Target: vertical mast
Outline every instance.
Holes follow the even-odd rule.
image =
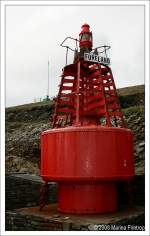
[[[47,91],[47,100],[49,100],[49,59],[48,61],[48,78]]]

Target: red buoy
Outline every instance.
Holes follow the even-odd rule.
[[[82,214],[92,214],[116,211],[118,207],[117,186],[117,182],[121,180],[127,181],[134,176],[134,162],[133,135],[132,131],[126,128],[117,93],[112,73],[109,65],[111,60],[107,57],[107,51],[110,47],[105,45],[92,50],[92,34],[89,29],[91,27],[85,23],[79,36],[79,41],[75,39],[77,45],[79,42],[80,50],[76,47],[75,52],[74,63],[64,67],[55,107],[55,112],[53,120],[53,129],[43,132],[41,136],[41,175],[45,182],[53,181],[58,182],[59,187],[58,198],[58,210],[65,213]]]

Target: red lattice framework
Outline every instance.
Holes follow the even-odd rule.
[[[85,61],[79,57],[76,63],[66,66],[63,71],[61,78],[61,82],[59,88],[59,92],[56,101],[55,111],[53,125],[54,128],[67,126],[74,125],[76,126],[81,125],[102,125],[119,127],[123,127],[125,126],[123,117],[123,113],[121,111],[119,100],[117,93],[116,88],[114,81],[112,72],[109,66],[103,64],[93,63]]]

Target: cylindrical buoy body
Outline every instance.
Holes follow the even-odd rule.
[[[41,142],[42,146],[41,171],[41,175],[45,181],[55,181],[59,183],[59,210],[62,212],[86,214],[84,213],[101,213],[115,211],[117,208],[117,187],[116,181],[130,178],[134,176],[133,143],[133,136],[131,130],[123,128],[119,128],[96,126],[89,126],[83,127],[71,127],[49,130],[42,133]]]

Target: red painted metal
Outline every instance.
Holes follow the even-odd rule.
[[[89,31],[90,27],[89,25],[85,23],[82,27],[82,30],[80,34],[79,35],[79,42],[80,48],[85,47],[89,49],[92,49],[92,32]]]
[[[84,183],[85,184],[79,183],[81,184],[75,183],[60,183],[59,186],[59,205],[58,207],[59,211],[66,213],[85,214],[95,214],[100,212],[103,213],[107,211],[108,212],[113,212],[117,210],[117,187],[115,183],[103,183],[99,184],[95,183],[88,184]],[[111,197],[110,195],[111,192]]]
[[[102,64],[84,61],[81,51],[91,50],[91,44],[82,44],[82,34],[87,33],[92,35],[87,24],[82,27],[79,40],[80,50],[74,64],[65,66],[62,73],[58,96],[56,102],[53,124],[53,129],[43,132],[41,138],[41,175],[46,182],[55,181],[59,183],[59,211],[64,212],[78,214],[83,214],[88,213],[90,214],[108,212],[117,210],[117,181],[123,180],[127,181],[134,176],[134,164],[133,135],[132,131],[126,128],[117,93],[112,73],[109,66]],[[88,38],[91,43],[92,36]]]
[[[128,129],[111,127],[89,126],[82,126],[78,127],[69,127],[58,129],[49,130],[42,133],[42,153],[43,158],[41,164],[42,177],[43,177],[45,181],[51,180],[60,182],[63,181],[98,181],[113,180],[115,181],[128,179],[129,177],[134,175],[134,168],[132,154],[133,156],[133,137],[132,132]]]

